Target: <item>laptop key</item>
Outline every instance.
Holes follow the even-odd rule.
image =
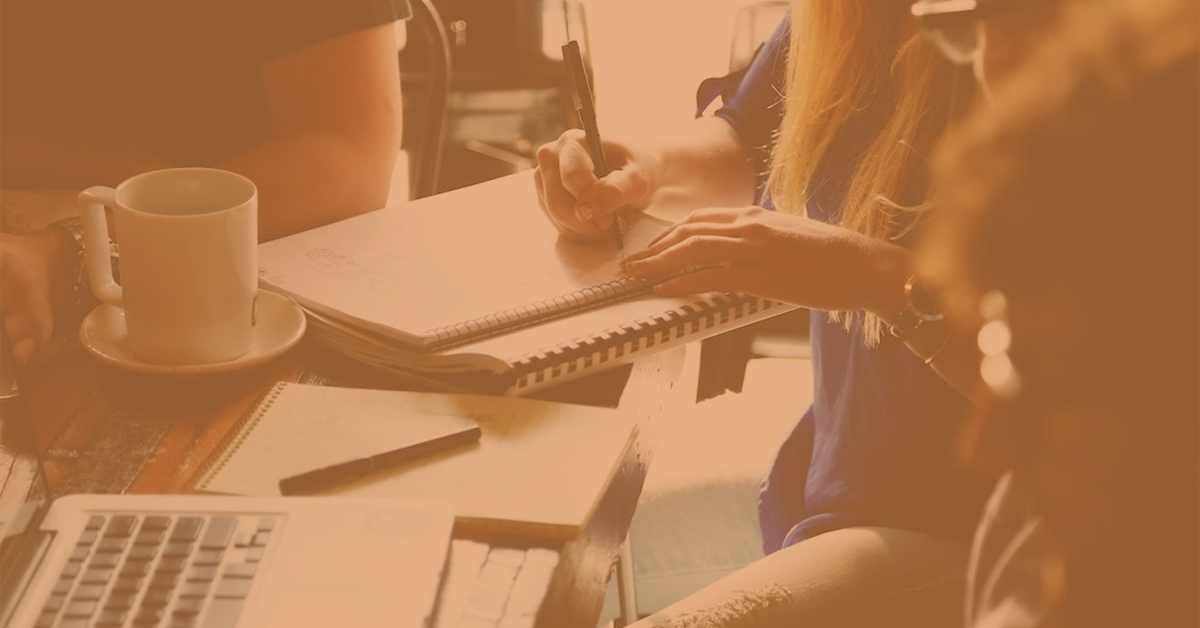
[[[34,624],[34,628],[54,628],[55,622],[57,618],[57,612],[53,611],[43,611]]]
[[[105,610],[124,611],[131,609],[136,598],[136,594],[132,594],[120,592],[114,592],[109,598],[104,606]]]
[[[199,517],[188,516],[179,518],[170,537],[170,542],[186,542],[190,543],[196,541],[203,525],[203,519]]]
[[[166,537],[166,530],[150,530],[142,529],[134,539],[134,545],[139,546],[157,546],[161,544]]]
[[[142,607],[136,614],[133,621],[133,625],[140,628],[159,625],[165,616],[165,610],[162,608],[152,608]]]
[[[180,578],[178,573],[174,573],[156,572],[149,583],[150,590],[173,590],[178,583]]]
[[[208,609],[202,628],[235,628],[243,603],[242,599],[218,598],[213,600]]]
[[[181,573],[184,569],[186,567],[187,559],[183,557],[164,557],[159,563],[157,572],[162,573]]]
[[[85,530],[100,530],[103,526],[106,520],[106,518],[102,515],[91,515],[85,525]]]
[[[163,608],[168,604],[172,596],[173,591],[169,589],[150,589],[143,598],[141,604],[141,608]]]
[[[247,596],[252,583],[251,580],[243,578],[222,578],[218,583],[214,596],[217,598],[234,598],[241,599]]]
[[[193,567],[188,574],[186,580],[190,582],[212,582],[216,577],[216,567],[204,566],[202,567]]]
[[[227,565],[224,570],[223,575],[226,578],[251,578],[256,574],[257,565],[253,563],[237,563]]]
[[[61,609],[66,600],[66,594],[52,594],[47,600],[43,608],[44,611],[57,612]]]
[[[197,552],[192,564],[202,566],[212,565],[213,566],[221,564],[224,552],[221,550],[208,549]]]
[[[120,537],[106,537],[101,539],[95,550],[99,553],[105,553],[107,554],[123,552],[127,545],[128,539]]]
[[[72,579],[79,574],[82,568],[82,562],[69,562],[64,564],[64,566],[60,574],[60,578],[65,579]]]
[[[236,518],[223,516],[218,516],[213,518],[210,522],[200,546],[203,549],[223,549],[228,546],[237,524]]]
[[[79,600],[83,600],[96,601],[100,600],[104,592],[104,585],[81,585],[75,592],[72,599]]]
[[[114,537],[119,538],[126,538],[130,537],[137,522],[137,517],[133,515],[117,515],[112,517],[107,528],[106,527],[104,536],[110,538]]]
[[[96,617],[96,624],[97,628],[116,628],[124,625],[128,616],[127,612],[112,610],[104,610]]]
[[[134,563],[148,563],[154,559],[158,551],[157,547],[140,546],[132,548],[128,553],[126,565]]]
[[[169,527],[172,519],[168,516],[156,516],[147,516],[144,521],[142,527],[142,531],[151,530],[157,530],[166,531]]]
[[[106,584],[112,578],[114,570],[110,568],[95,568],[89,567],[82,577],[81,582],[85,584]]]
[[[163,555],[167,557],[185,557],[190,555],[192,551],[192,544],[187,542],[168,542],[164,548]]]
[[[141,585],[144,578],[132,576],[118,577],[113,588],[113,593],[121,593],[134,595],[141,590]]]
[[[202,609],[204,600],[201,598],[180,598],[172,610],[173,615],[198,615]]]
[[[120,562],[121,558],[120,554],[106,553],[95,554],[89,564],[89,569],[114,569]]]
[[[186,582],[181,588],[179,594],[181,598],[206,598],[209,590],[209,584],[205,582]]]
[[[64,617],[91,617],[97,609],[97,603],[92,601],[78,601],[72,600],[66,607],[64,611]]]
[[[196,620],[196,616],[184,615],[180,616],[176,615],[171,617],[165,628],[194,628]]]

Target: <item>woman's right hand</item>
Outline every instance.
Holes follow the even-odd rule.
[[[614,142],[603,141],[605,154],[611,172],[601,179],[594,175],[594,162],[589,152],[583,130],[573,129],[565,132],[555,141],[542,146],[537,151],[537,168],[534,174],[540,206],[559,231],[567,237],[584,240],[600,240],[608,237],[615,210],[640,210],[646,207],[661,184],[663,166],[661,161],[651,153]]]

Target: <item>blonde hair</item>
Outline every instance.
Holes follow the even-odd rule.
[[[800,214],[816,188],[815,172],[848,122],[856,115],[869,110],[888,112],[876,136],[867,144],[846,189],[843,203],[837,214],[841,226],[880,240],[900,241],[912,230],[921,214],[930,206],[927,159],[951,122],[964,112],[974,82],[969,72],[955,67],[918,33],[909,11],[911,0],[795,0],[793,12],[785,113],[773,151],[767,191],[780,210]],[[878,344],[884,327],[877,316],[863,314],[864,336],[869,347]],[[836,312],[830,315],[843,320],[849,330],[855,316]]]

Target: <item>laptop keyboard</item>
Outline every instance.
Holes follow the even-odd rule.
[[[276,525],[275,516],[186,516],[115,514],[93,514],[87,521],[38,618],[34,628],[225,628],[234,627]]]

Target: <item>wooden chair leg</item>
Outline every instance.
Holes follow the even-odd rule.
[[[617,628],[621,628],[639,619],[637,608],[636,593],[636,585],[631,540],[628,532],[621,547],[616,569],[618,600],[620,615],[614,623]]]

